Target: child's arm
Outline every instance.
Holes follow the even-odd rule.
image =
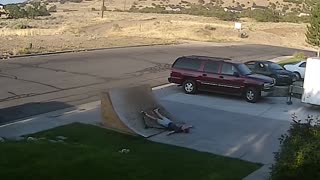
[[[167,136],[171,135],[177,132],[175,131],[171,131],[167,133]]]

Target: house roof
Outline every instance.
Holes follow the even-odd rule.
[[[241,11],[244,9],[240,6],[236,6],[238,7],[228,7],[225,9],[236,11]]]

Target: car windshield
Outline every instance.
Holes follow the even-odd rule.
[[[239,70],[241,74],[246,75],[252,74],[252,72],[246,65],[242,64],[238,64],[238,70]]]
[[[269,63],[269,68],[275,70],[283,70],[284,68],[278,64],[274,63]]]

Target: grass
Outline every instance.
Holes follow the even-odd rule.
[[[292,64],[298,62],[302,60],[301,58],[291,57],[293,58],[286,59],[278,62],[279,65],[283,66],[287,64]]]
[[[241,179],[260,167],[260,165],[239,160],[183,148],[151,142],[142,138],[125,135],[113,132],[94,126],[76,123],[69,125],[60,127],[33,135],[33,137],[44,137],[47,139],[55,139],[56,136],[64,136],[69,138],[63,143],[51,143],[47,140],[40,140],[33,142],[21,141],[23,142],[10,142],[0,143],[0,178],[7,180],[16,179],[49,180],[53,179],[66,180],[75,179],[79,180],[84,179],[122,179],[131,180],[152,179],[156,180],[185,179],[221,180],[226,179]],[[118,151],[124,148],[130,149],[129,153],[123,154]]]
[[[278,62],[279,65],[283,66],[287,64],[293,64],[305,59],[306,59],[306,55],[302,52],[298,52],[300,53],[295,53],[292,58],[286,59]]]

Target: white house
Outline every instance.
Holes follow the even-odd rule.
[[[180,12],[181,10],[182,9],[178,8],[168,6],[164,8],[166,9],[164,10],[169,11]]]
[[[309,16],[311,15],[307,13],[300,13],[298,16],[298,17]]]
[[[240,13],[241,13],[243,9],[241,7],[237,7],[233,8],[229,7],[230,8],[225,7],[224,10],[226,12]]]
[[[259,6],[255,5],[251,7],[251,10],[255,10],[258,9],[262,10],[266,10],[269,8],[265,6]]]
[[[2,4],[0,4],[0,10],[3,10],[4,9],[4,5]]]

